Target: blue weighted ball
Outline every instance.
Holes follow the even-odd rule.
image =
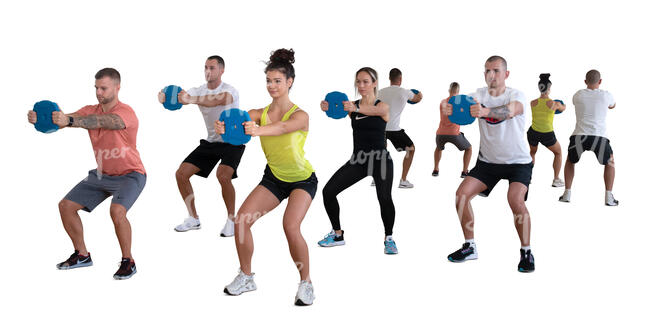
[[[225,133],[221,135],[224,142],[234,145],[240,145],[245,144],[251,140],[251,136],[246,134],[243,123],[251,120],[249,114],[245,111],[238,109],[229,109],[222,112],[219,118],[219,121],[223,121],[225,126]]]
[[[558,102],[562,104],[563,106],[564,104],[565,103],[561,100],[557,99],[553,101]],[[555,110],[555,114],[561,114],[562,112],[563,111]]]
[[[470,109],[472,105],[476,104],[476,102],[472,97],[465,95],[460,94],[452,97],[449,99],[448,103],[453,105],[453,111],[451,115],[449,115],[449,120],[453,123],[460,125],[465,125],[472,124],[476,118],[471,116]]]
[[[420,93],[419,90],[415,89],[411,89],[412,92],[417,95],[418,94]],[[407,103],[411,104],[415,104],[417,103],[409,100],[408,99]]]
[[[54,124],[52,120],[52,113],[55,111],[60,111],[60,109],[56,103],[47,100],[43,100],[38,102],[34,104],[33,109],[37,115],[37,120],[34,125],[36,130],[43,133],[53,133],[59,129],[58,125]]]
[[[172,111],[180,109],[184,105],[178,101],[178,93],[183,90],[180,86],[172,85],[164,87],[163,92],[165,95],[165,100],[163,104],[164,108]]]
[[[328,110],[326,111],[326,115],[331,118],[336,119],[340,119],[345,117],[349,114],[343,108],[343,101],[350,101],[345,93],[335,91],[327,94],[324,100],[328,102]]]

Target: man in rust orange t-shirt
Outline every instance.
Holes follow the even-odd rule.
[[[135,202],[145,186],[146,180],[146,173],[136,146],[138,120],[132,108],[118,100],[121,79],[118,70],[106,68],[99,71],[95,76],[96,97],[100,104],[86,106],[71,114],[65,114],[61,111],[52,112],[52,121],[60,127],[76,127],[87,128],[97,163],[97,168],[89,171],[88,176],[76,185],[63,199],[59,204],[60,213],[64,227],[72,241],[75,251],[66,261],[57,264],[58,269],[70,269],[91,266],[92,261],[84,242],[82,222],[78,214],[79,209],[90,212],[108,197],[113,196],[110,208],[110,213],[122,253],[122,259],[119,270],[114,274],[114,279],[129,279],[136,271],[135,263],[131,254],[131,229],[126,213]],[[36,123],[36,112],[30,111],[27,116],[30,123]]]
[[[436,133],[436,148],[434,154],[434,169],[432,173],[433,176],[439,176],[439,165],[444,147],[446,143],[453,143],[460,151],[464,151],[463,162],[463,169],[461,173],[461,178],[467,177],[469,163],[471,158],[472,149],[470,143],[460,131],[460,126],[451,122],[448,117],[442,113],[442,104],[448,102],[451,97],[459,94],[459,84],[455,82],[450,84],[449,97],[442,101],[440,105],[440,122],[439,127]]]

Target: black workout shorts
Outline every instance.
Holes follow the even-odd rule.
[[[414,145],[413,141],[410,138],[405,132],[403,128],[402,130],[398,131],[386,131],[386,136],[387,140],[390,140],[393,145],[398,152],[405,151],[407,147],[410,147]]]
[[[183,162],[192,164],[198,167],[200,170],[196,175],[207,178],[220,160],[222,165],[226,165],[233,168],[234,172],[232,178],[237,178],[237,169],[245,149],[245,145],[234,146],[228,143],[218,142],[210,142],[202,139],[199,146],[187,156]]]
[[[533,164],[532,162],[527,164],[496,164],[484,162],[478,159],[475,166],[467,175],[477,179],[484,183],[488,188],[479,194],[482,196],[487,197],[499,181],[506,178],[510,183],[515,182],[523,183],[527,188],[529,186],[531,179]],[[525,200],[527,200],[528,191],[526,193]]]
[[[317,190],[318,181],[315,173],[312,173],[310,177],[304,180],[295,182],[286,182],[281,180],[274,176],[268,165],[265,168],[263,177],[259,185],[263,186],[273,193],[280,202],[288,197],[294,189],[301,189],[307,192],[313,200],[316,194]]]
[[[584,151],[592,151],[595,153],[598,160],[601,165],[607,165],[613,153],[609,139],[604,137],[587,135],[575,135],[570,137],[570,141],[568,149],[568,160],[575,164],[579,161],[581,156]]]
[[[557,141],[554,131],[543,133],[536,131],[530,127],[527,132],[527,136],[528,142],[530,146],[537,147],[540,142],[547,148],[553,146]]]

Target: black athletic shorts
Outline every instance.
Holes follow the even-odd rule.
[[[202,139],[199,146],[189,154],[183,162],[189,163],[196,166],[201,170],[196,175],[207,178],[220,160],[222,165],[226,165],[234,169],[234,172],[232,178],[237,178],[237,169],[245,149],[245,145],[241,145],[237,146],[221,142],[210,142]]]
[[[584,151],[592,151],[595,153],[598,160],[601,165],[607,165],[613,153],[609,139],[604,137],[587,135],[575,135],[570,137],[570,141],[568,149],[568,158],[571,163],[577,163],[580,159],[581,156]]]
[[[304,180],[295,182],[286,182],[281,180],[274,176],[268,165],[265,168],[263,177],[259,185],[263,186],[273,193],[280,202],[288,197],[294,189],[301,189],[307,191],[313,200],[317,191],[318,180],[314,172],[312,173],[310,177]]]
[[[407,147],[410,147],[414,145],[413,141],[410,138],[405,132],[403,128],[402,130],[398,131],[386,131],[386,136],[387,140],[390,140],[393,145],[398,152],[405,151]]]
[[[475,167],[471,169],[468,175],[477,179],[484,183],[488,188],[479,194],[485,197],[489,195],[492,190],[500,180],[507,179],[509,183],[516,182],[522,183],[527,187],[529,186],[531,179],[533,164],[532,162],[527,164],[493,164],[477,160]],[[527,200],[528,193],[526,191],[525,200]]]
[[[545,133],[536,132],[531,126],[527,132],[527,136],[528,142],[530,146],[537,147],[540,142],[547,148],[553,146],[557,141],[554,131],[549,132]]]

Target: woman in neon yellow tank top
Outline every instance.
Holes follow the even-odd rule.
[[[249,195],[241,206],[235,220],[235,241],[240,263],[240,272],[230,285],[225,286],[224,292],[231,295],[236,295],[257,289],[251,271],[251,261],[254,248],[251,226],[263,215],[271,211],[288,197],[288,201],[283,220],[284,229],[289,245],[289,250],[300,274],[301,281],[294,301],[296,305],[311,305],[314,299],[313,288],[309,274],[309,259],[308,248],[299,228],[317,190],[317,179],[311,166],[304,156],[303,148],[309,129],[309,115],[290,101],[288,93],[294,81],[295,73],[293,66],[294,58],[293,50],[279,49],[272,53],[265,70],[267,89],[273,99],[270,105],[262,109],[249,110],[249,114],[252,121],[244,123],[246,134],[260,137],[262,147],[268,162],[261,182]],[[223,123],[216,122],[216,128],[219,133],[224,133]]]
[[[559,178],[562,162],[562,156],[561,147],[554,133],[553,126],[553,121],[556,110],[560,112],[565,110],[566,106],[551,99],[549,95],[551,86],[550,74],[540,74],[540,79],[538,86],[541,94],[539,98],[531,101],[532,120],[532,124],[527,133],[527,136],[530,147],[530,153],[534,164],[539,142],[553,152],[554,156],[553,166],[554,172],[554,179],[552,183],[552,187],[564,187],[564,182]]]

